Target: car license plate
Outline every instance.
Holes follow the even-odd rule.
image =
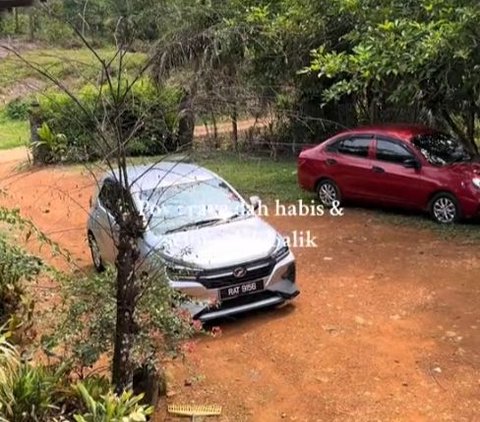
[[[220,289],[219,294],[222,300],[234,298],[245,295],[251,294],[260,291],[264,289],[264,284],[263,280],[254,281],[242,284],[234,285],[224,288]]]

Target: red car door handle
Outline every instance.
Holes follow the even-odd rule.
[[[328,158],[330,159],[326,159],[325,162],[328,166],[334,165],[338,163],[337,162],[335,159]]]
[[[372,168],[373,172],[378,173],[385,173],[385,170],[382,168],[377,166],[373,166]]]

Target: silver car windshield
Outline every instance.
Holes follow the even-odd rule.
[[[142,191],[137,194],[141,208],[146,219],[149,228],[156,235],[161,235],[173,232],[231,220],[232,219],[252,215],[251,211],[244,201],[221,180],[213,178],[212,179],[183,183]]]

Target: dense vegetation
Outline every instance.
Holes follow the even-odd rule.
[[[191,97],[192,116],[215,123],[218,118],[227,115],[235,122],[239,115],[257,116],[262,115],[276,116],[273,135],[275,141],[310,142],[344,126],[383,121],[404,121],[425,122],[453,132],[472,150],[476,150],[480,86],[478,50],[480,6],[475,0],[429,0],[398,2],[391,0],[370,1],[346,0],[329,1],[265,0],[178,0],[117,2],[108,0],[74,1],[52,0],[48,8],[42,7],[2,17],[1,32],[10,35],[18,35],[46,41],[52,45],[78,45],[78,37],[73,28],[97,45],[107,46],[121,35],[130,38],[129,49],[148,52],[157,61],[152,74],[160,82],[173,75]],[[238,146],[234,129],[233,146]]]
[[[98,159],[111,152],[103,148],[104,144],[95,140],[95,125],[104,119],[109,119],[113,112],[111,111],[112,103],[106,87],[89,84],[78,91],[77,98],[88,113],[81,113],[75,100],[65,93],[52,91],[39,98],[39,104],[33,111],[34,120],[37,124],[38,140],[34,146],[46,148],[43,162],[70,161],[74,162]],[[167,153],[176,150],[178,146],[173,135],[175,129],[181,94],[181,90],[175,87],[158,87],[148,78],[142,78],[137,81],[128,92],[126,100],[127,108],[124,112],[122,128],[127,134],[134,129],[134,135],[127,145],[129,155],[151,155]]]

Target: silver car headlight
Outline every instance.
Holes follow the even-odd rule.
[[[272,256],[277,262],[281,260],[286,257],[289,253],[289,249],[288,245],[286,241],[282,236],[278,235],[276,241],[276,245],[274,250],[272,254]]]
[[[480,189],[480,178],[478,177],[476,177],[472,179],[472,183],[476,188]]]

